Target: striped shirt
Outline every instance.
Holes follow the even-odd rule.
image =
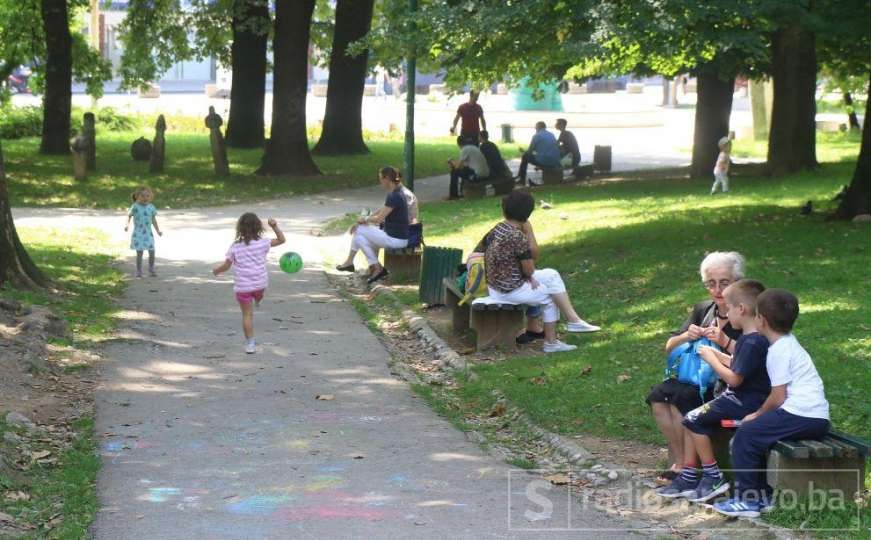
[[[227,251],[226,259],[232,262],[234,274],[234,292],[249,292],[263,290],[268,286],[268,276],[266,268],[266,258],[271,245],[271,239],[260,238],[262,239],[253,240],[247,245],[243,242],[233,243]]]

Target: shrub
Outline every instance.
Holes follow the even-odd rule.
[[[17,107],[9,105],[0,107],[0,139],[17,139],[25,137],[41,137],[42,121],[42,108],[37,106],[27,106]],[[95,110],[97,130],[118,131],[129,131],[138,127],[142,124],[142,120],[136,116],[122,114],[110,107],[106,107]],[[78,132],[82,126],[82,117],[87,110],[77,107],[73,107],[71,115],[71,132]]]

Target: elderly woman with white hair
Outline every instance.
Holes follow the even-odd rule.
[[[682,344],[705,337],[718,345],[725,351],[731,353],[741,332],[731,326],[726,315],[727,311],[723,291],[732,283],[745,277],[745,258],[738,252],[712,252],[705,257],[700,266],[701,281],[710,298],[695,305],[683,326],[668,339],[665,346],[666,354]],[[684,462],[684,446],[685,429],[682,422],[685,414],[713,398],[711,389],[704,397],[700,395],[700,387],[670,378],[652,387],[646,400],[661,432],[667,438],[670,466],[659,478],[664,481],[673,479],[681,470]]]

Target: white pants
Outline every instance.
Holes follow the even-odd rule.
[[[727,173],[715,173],[715,180],[712,186],[711,191],[712,194],[715,193],[718,186],[719,185],[724,193],[729,191],[729,178]]]
[[[553,294],[566,293],[565,285],[558,271],[551,269],[541,269],[534,272],[532,276],[540,285],[534,290],[528,281],[520,287],[507,293],[488,287],[489,296],[495,300],[519,304],[538,305],[542,307],[542,318],[544,323],[554,323],[560,320],[560,313],[551,296]]]
[[[351,247],[352,251],[362,250],[367,259],[369,266],[378,264],[378,256],[379,250],[383,248],[394,249],[405,248],[409,240],[390,237],[387,233],[375,226],[367,225],[359,225],[356,230],[352,238]]]

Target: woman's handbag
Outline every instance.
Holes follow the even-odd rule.
[[[408,239],[407,248],[416,248],[424,244],[423,236],[422,223],[409,224],[409,235]]]
[[[717,379],[717,375],[713,368],[699,355],[698,348],[702,346],[708,346],[720,351],[718,346],[706,338],[701,338],[680,345],[674,348],[667,358],[666,377],[671,378],[677,378],[679,382],[691,384],[699,386],[701,395],[703,399],[708,387],[713,385]]]

